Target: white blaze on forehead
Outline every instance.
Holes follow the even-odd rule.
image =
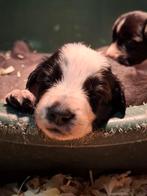
[[[94,74],[106,69],[110,66],[109,65],[106,58],[99,52],[97,52],[89,47],[86,46],[80,43],[75,43],[71,44],[67,44],[61,48],[60,63],[61,68],[63,73],[63,81],[60,83],[65,84],[69,87],[70,85],[72,88],[76,87],[77,89],[78,85],[80,88],[81,86],[86,79]]]
[[[126,20],[126,18],[123,18],[118,24],[117,29],[117,33],[119,33],[121,28],[125,22]]]

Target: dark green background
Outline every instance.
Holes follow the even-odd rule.
[[[119,15],[125,12],[130,11],[135,9],[139,9],[147,11],[147,0],[79,0],[0,0],[0,50],[7,49],[11,47],[13,42],[18,39],[23,39],[29,41],[32,46],[36,49],[42,51],[51,51],[63,44],[63,43],[77,41],[83,41],[88,44],[92,45],[92,47],[96,47],[104,45],[111,41],[111,28],[114,21]]]

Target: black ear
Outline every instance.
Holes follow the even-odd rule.
[[[95,121],[93,123],[93,129],[95,130],[99,127],[104,124],[113,116],[117,113],[118,118],[119,117],[123,117],[125,115],[126,105],[123,89],[119,81],[116,76],[112,73],[111,69],[107,68],[108,69],[103,70],[95,75],[88,78],[85,82],[83,86],[83,88],[87,95],[92,109],[96,117]]]
[[[112,91],[112,105],[113,113],[116,114],[114,113],[119,113],[121,118],[122,117],[125,115],[126,107],[126,102],[123,88],[120,82],[116,76],[112,74],[112,81],[111,83],[112,87],[111,85]]]
[[[108,69],[103,72],[102,82],[102,86],[101,91],[100,93],[104,96],[103,97],[104,102],[111,108],[111,115],[115,115],[113,114],[118,113],[120,114],[119,117],[123,117],[125,114],[126,107],[126,103],[125,99],[124,92],[123,88],[120,82],[116,76],[112,73],[111,69]]]
[[[29,75],[28,80],[26,86],[27,89],[35,95],[37,99],[39,99],[41,95],[42,95],[44,91],[48,89],[57,81],[61,79],[62,73],[58,62],[59,58],[59,50],[52,55],[51,56],[46,58],[43,62],[39,64],[33,72]]]

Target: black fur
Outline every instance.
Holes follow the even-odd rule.
[[[97,75],[89,77],[84,83],[83,88],[87,95],[89,99],[90,104],[94,113],[95,113],[97,118],[96,119],[94,123],[94,128],[101,126],[104,123],[113,115],[118,112],[120,113],[122,117],[125,115],[125,111],[126,105],[123,90],[120,83],[116,77],[112,73],[110,69],[106,70],[101,73],[102,75],[97,74]]]
[[[59,50],[52,55],[52,56],[48,58],[39,65],[38,66],[29,76],[28,79],[26,86],[27,89],[35,95],[37,102],[40,98],[45,92],[48,89],[54,84],[60,80],[62,79],[62,72],[60,67],[58,64],[59,54]]]
[[[113,31],[112,38],[112,43],[115,43],[117,48],[122,54],[119,55],[116,60],[120,63],[125,65],[130,66],[141,63],[143,61],[147,58],[147,32],[144,32],[145,28],[147,24],[147,13],[143,12],[134,11],[121,15],[114,24],[112,31]],[[122,21],[123,19],[124,21],[119,31],[116,30],[118,30],[118,26]]]
[[[110,68],[104,69],[103,68],[93,75],[86,79],[82,87],[86,94],[87,94],[88,100],[90,104],[94,114],[95,114],[96,118],[93,123],[93,128],[94,130],[99,127],[103,124],[107,122],[110,117],[119,112],[122,118],[125,114],[126,104],[122,86],[116,76],[112,72]],[[59,50],[43,62],[32,72],[28,78],[28,81],[26,85],[26,89],[35,97],[36,102],[31,105],[36,106],[39,100],[40,100],[42,95],[50,88],[58,82],[64,77],[61,69],[62,65],[60,50]],[[62,114],[63,118],[61,120],[61,113],[57,112],[54,107],[54,111],[58,117],[56,119],[59,125],[59,115],[60,117],[60,123],[68,119],[74,118],[73,114],[68,112],[68,116],[66,110],[64,115],[62,110]],[[48,111],[50,111],[50,115],[48,115],[49,121],[51,118],[51,108],[48,108]],[[17,100],[17,96],[13,95]],[[24,99],[24,97],[21,98]],[[21,96],[21,91],[20,94]]]

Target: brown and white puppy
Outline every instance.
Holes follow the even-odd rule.
[[[113,33],[112,34],[112,42],[110,46],[108,48],[106,52],[106,55],[114,59],[120,63],[126,65],[126,66],[130,66],[141,63],[143,61],[147,59],[147,13],[142,11],[131,11],[120,16],[115,22],[112,29]]]
[[[80,138],[99,127],[117,112],[120,112],[124,116],[126,107],[125,102],[124,94],[120,83],[116,76],[112,72],[108,60],[105,56],[86,46],[80,43],[73,43],[71,44],[67,44],[62,47],[38,66],[29,76],[26,86],[26,90],[13,90],[7,97],[5,101],[15,107],[24,110],[30,110],[35,109],[35,118],[38,126],[45,134],[51,138],[61,140],[66,140]]]

